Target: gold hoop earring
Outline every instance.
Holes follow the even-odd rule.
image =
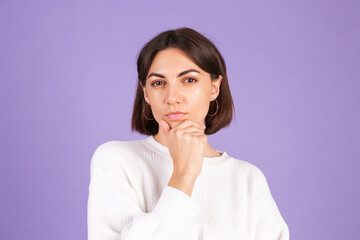
[[[145,112],[146,105],[149,105],[150,107],[150,105],[146,103],[144,106],[143,111],[143,115],[145,118],[146,119],[150,121],[155,119],[154,118],[150,119],[146,117]]]
[[[216,112],[213,114],[208,114],[210,113],[206,114],[210,116],[215,116],[217,114],[219,107],[217,99],[215,99],[215,101],[217,105]]]

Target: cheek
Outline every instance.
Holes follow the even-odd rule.
[[[160,112],[159,106],[160,105],[155,102],[152,102],[151,106],[151,110],[154,116],[158,116],[159,111]]]
[[[161,96],[159,96],[159,93],[149,90],[148,92],[147,90],[147,95],[148,99],[152,105],[157,103],[158,102],[159,102]]]
[[[193,109],[193,114],[195,114],[201,116],[206,115],[208,111],[211,93],[206,91],[203,90],[205,89],[199,89],[188,96],[190,96],[190,98],[189,99]]]

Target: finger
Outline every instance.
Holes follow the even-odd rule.
[[[205,145],[207,140],[206,141],[207,137],[204,133],[201,133],[197,131],[195,132],[188,132],[184,134],[184,136],[187,135],[189,135],[193,137],[199,138],[200,141],[201,139],[202,144]]]
[[[181,135],[186,133],[195,132],[199,133],[200,134],[204,134],[204,130],[201,130],[194,126],[187,126],[189,127],[181,128],[176,128],[169,130],[173,133],[176,132]]]
[[[170,125],[165,121],[164,120],[160,120],[159,123],[159,125],[162,129],[164,133],[164,134],[166,137],[167,138],[169,133],[171,129]]]
[[[196,121],[189,119],[187,119],[183,121],[175,127],[176,129],[179,128],[185,128],[189,126],[194,126],[198,128],[198,129],[203,131],[206,127],[200,123]]]

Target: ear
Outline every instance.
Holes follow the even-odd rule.
[[[220,74],[219,77],[217,79],[213,80],[212,81],[212,85],[211,100],[213,100],[217,98],[220,92],[219,92],[222,79],[222,77]]]
[[[139,83],[142,89],[144,94],[144,98],[146,102],[150,105],[150,103],[146,90],[146,86],[144,86],[140,83],[142,82]]]

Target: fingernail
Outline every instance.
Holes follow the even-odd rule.
[[[205,128],[207,127],[205,125],[201,125]]]

